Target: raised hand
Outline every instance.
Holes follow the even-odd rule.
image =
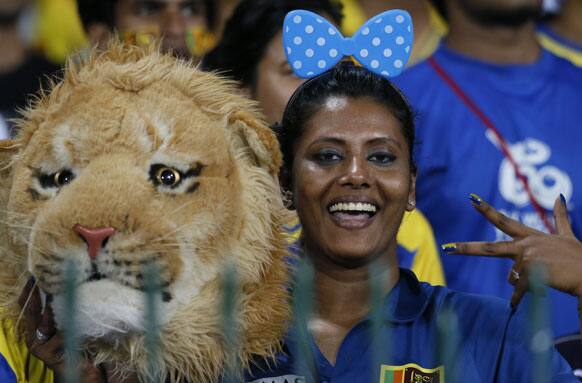
[[[578,241],[573,232],[568,218],[567,209],[563,197],[556,199],[553,210],[556,224],[556,234],[547,234],[526,226],[504,215],[492,207],[473,193],[470,197],[473,207],[497,228],[514,239],[510,241],[490,242],[466,242],[445,244],[441,247],[448,253],[487,256],[511,259],[515,261],[509,275],[509,282],[516,287],[510,301],[513,307],[517,305],[527,290],[528,282],[528,274],[533,265],[541,265],[546,272],[546,283],[551,287],[578,297],[582,299],[582,243]]]

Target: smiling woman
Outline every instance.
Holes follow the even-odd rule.
[[[395,117],[384,107],[367,99],[350,99],[342,96],[328,99],[323,109],[313,116],[307,124],[306,132],[296,146],[296,158],[293,164],[293,191],[300,218],[304,225],[304,241],[308,244],[318,244],[314,254],[338,256],[347,263],[361,262],[360,256],[380,256],[388,251],[396,251],[395,236],[407,203],[410,210],[414,199],[414,178],[410,171],[407,144]],[[366,229],[366,236],[359,235],[358,229]]]
[[[396,254],[396,235],[405,210],[412,210],[414,206],[415,169],[410,149],[414,140],[412,125],[412,115],[395,89],[377,81],[367,71],[347,66],[340,73],[328,72],[329,80],[324,87],[308,84],[304,87],[305,97],[293,99],[283,118],[283,149],[287,175],[286,184],[293,193],[295,206],[304,227],[303,242],[318,246],[314,254],[334,254],[349,262],[362,262],[360,254],[372,257],[389,252]],[[396,116],[393,110],[407,111]],[[362,236],[358,229],[366,229],[366,235]]]
[[[291,192],[303,229],[300,244],[302,260],[313,266],[315,310],[306,318],[307,335],[298,320],[286,337],[286,354],[277,356],[277,362],[253,371],[247,381],[252,383],[289,381],[349,383],[427,381],[438,383],[447,382],[531,382],[532,376],[529,328],[524,319],[524,304],[513,312],[507,302],[494,298],[472,296],[420,282],[412,272],[399,268],[396,237],[405,211],[413,211],[415,203],[415,168],[413,156],[414,128],[412,111],[399,91],[388,80],[350,62],[344,62],[300,86],[288,103],[278,132],[284,157],[285,185]],[[553,349],[547,349],[551,360],[547,370],[554,382],[576,382],[568,365]],[[444,321],[457,328],[456,360],[452,364],[444,350],[439,325]],[[379,287],[381,295],[378,311],[372,308],[373,295],[371,286]],[[304,341],[313,352],[311,356],[298,352]],[[303,288],[296,284],[295,292]]]
[[[273,124],[281,120],[285,107],[291,96],[304,79],[296,76],[287,61],[283,43],[283,33],[282,28],[286,13],[298,9],[315,12],[327,18],[334,32],[342,20],[342,13],[337,1],[331,0],[243,0],[239,4],[226,25],[223,36],[214,49],[205,56],[202,66],[207,70],[213,70],[237,80],[248,95],[258,101],[268,123]],[[398,255],[402,266],[413,270],[420,280],[439,285],[445,284],[441,263],[436,247],[431,226],[419,210],[415,210],[405,214],[397,239],[399,251]],[[296,248],[295,243],[301,234],[301,226],[297,218],[293,217],[285,226],[291,247]],[[314,26],[305,25],[303,30],[312,31],[301,38],[304,43],[308,43],[308,36],[316,35]],[[314,55],[319,46],[314,43],[311,48],[294,51]],[[326,26],[325,31],[330,31]],[[333,48],[330,53],[335,53]]]

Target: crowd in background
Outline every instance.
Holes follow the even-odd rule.
[[[94,29],[84,29],[77,7],[76,0],[5,0],[0,5],[0,49],[3,53],[0,57],[0,137],[7,137],[9,133],[9,120],[17,116],[16,110],[26,106],[29,95],[34,93],[43,83],[44,76],[57,73],[59,68],[71,54],[84,50],[100,39],[99,32]],[[393,8],[407,9],[413,17],[415,25],[415,41],[410,66],[427,57],[436,49],[441,39],[447,32],[446,14],[443,0],[385,0],[381,1],[367,0],[341,0],[345,17],[341,22],[341,30],[348,36],[354,33],[365,20],[383,10]],[[569,60],[578,66],[582,66],[582,29],[581,24],[582,6],[578,0],[543,0],[543,10],[536,28],[539,43],[546,49]],[[212,8],[215,13],[210,30],[212,44],[221,34],[225,23],[240,0],[212,0]],[[135,12],[148,12],[155,1],[122,0],[127,4],[126,9],[133,7]],[[85,6],[96,11],[95,17],[99,18],[97,7],[89,0]],[[205,3],[197,0],[182,2],[188,4]],[[87,15],[86,23],[91,21],[91,15]],[[117,25],[122,29],[127,29],[126,25]],[[201,47],[199,53],[207,48]]]

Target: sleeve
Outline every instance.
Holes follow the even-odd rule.
[[[5,320],[0,323],[0,383],[54,383],[53,372],[45,366],[43,362],[34,357],[28,350],[24,342],[19,340],[16,334],[15,329],[11,321]]]
[[[13,369],[12,368],[5,357],[4,357],[3,353],[0,353],[0,380],[1,382],[10,383],[17,383],[16,376]]]
[[[445,285],[445,279],[443,270],[432,229],[428,221],[422,213],[416,208],[414,211],[406,213],[397,236],[398,244],[405,248],[408,252],[416,252],[412,265],[412,269],[420,281],[428,282],[433,285]]]
[[[3,321],[0,325],[0,382],[15,383],[25,382],[22,369],[23,361],[20,352],[20,348],[17,344],[13,325],[8,321]]]
[[[577,66],[582,67],[582,51],[577,50],[573,48],[554,39],[542,30],[538,30],[537,36],[538,40],[542,47],[556,55],[561,57],[571,62]]]
[[[531,302],[527,294],[509,320],[501,354],[499,362],[499,368],[496,382],[529,382],[536,381],[536,377],[542,379],[535,374],[539,371],[545,371],[547,380],[539,380],[555,383],[581,383],[572,372],[571,367],[562,357],[551,343],[552,337],[549,327],[545,337],[543,332],[531,337],[532,310]],[[535,359],[531,348],[548,347],[547,358]],[[547,299],[543,299],[543,304],[547,307]],[[540,370],[540,363],[546,364]]]

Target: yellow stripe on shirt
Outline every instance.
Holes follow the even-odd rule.
[[[538,40],[543,47],[554,54],[563,58],[571,62],[577,66],[582,67],[582,51],[576,50],[561,43],[539,30],[537,36]]]

